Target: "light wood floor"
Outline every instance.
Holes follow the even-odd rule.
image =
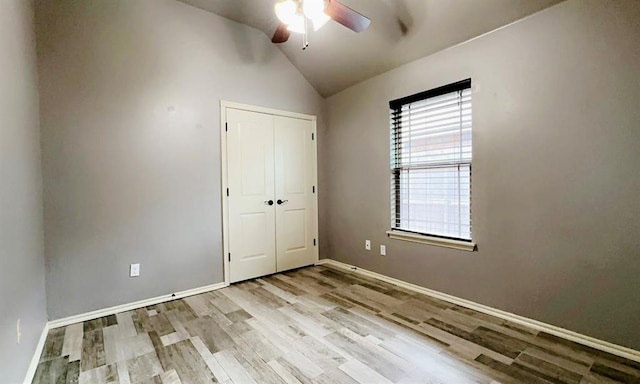
[[[49,332],[34,383],[236,383],[532,383],[640,383],[640,363],[627,360],[448,303],[428,297],[379,281],[323,267],[311,267],[235,285],[216,291],[56,329]]]

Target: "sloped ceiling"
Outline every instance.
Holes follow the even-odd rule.
[[[513,22],[562,1],[558,0],[339,0],[344,4],[372,19],[371,27],[360,33],[355,33],[332,21],[316,32],[311,32],[309,38],[310,46],[303,52],[301,35],[292,34],[288,42],[278,45],[282,51],[323,97],[328,97],[355,84],[409,62],[462,42]],[[278,24],[273,9],[274,0],[178,0],[258,29],[271,37]]]

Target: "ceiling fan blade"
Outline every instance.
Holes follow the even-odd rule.
[[[290,32],[287,27],[287,26],[282,23],[279,23],[277,27],[271,40],[273,44],[274,43],[282,43],[286,42],[289,38],[290,36]]]
[[[325,12],[329,16],[335,21],[356,32],[360,32],[366,29],[370,25],[371,20],[354,10],[340,3],[336,0],[329,0]]]

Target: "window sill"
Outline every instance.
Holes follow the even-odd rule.
[[[467,251],[476,251],[476,244],[472,242],[468,242],[456,240],[442,238],[425,235],[390,230],[386,232],[389,238],[394,239],[418,243],[433,245]]]

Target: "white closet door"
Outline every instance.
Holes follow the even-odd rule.
[[[275,198],[277,199],[276,216],[277,272],[313,264],[315,259],[314,248],[315,218],[313,193],[312,189],[313,185],[315,156],[313,149],[312,133],[313,123],[307,120],[278,116],[274,116],[275,134],[275,163],[276,181]]]
[[[275,235],[275,204],[269,205],[269,200],[274,200],[275,183],[274,178],[274,120],[272,115],[233,109],[227,109],[227,160],[229,196],[228,200],[229,220],[230,281],[234,282],[274,273],[276,272]]]

